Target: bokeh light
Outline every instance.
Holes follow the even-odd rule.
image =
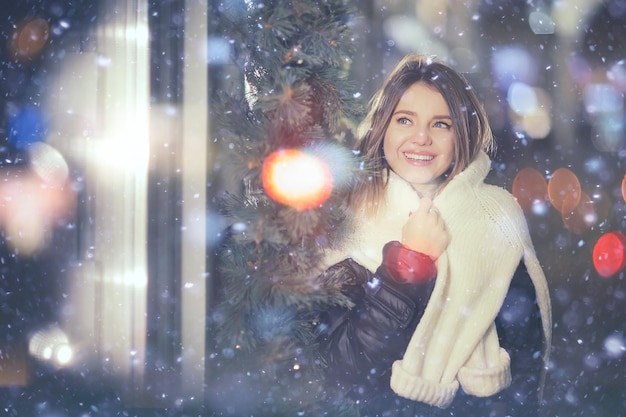
[[[597,223],[598,217],[594,202],[588,194],[582,191],[578,204],[573,205],[574,201],[573,199],[565,199],[563,205],[561,213],[564,226],[572,233],[580,235],[589,230],[589,228]]]
[[[548,194],[550,201],[555,209],[562,213],[565,203],[569,208],[578,206],[581,196],[581,186],[576,174],[567,168],[558,168],[552,175],[548,183]]]
[[[8,139],[11,144],[18,149],[26,149],[35,142],[43,141],[46,137],[48,133],[48,123],[43,112],[39,107],[33,106],[25,106],[19,110],[16,114],[9,119],[8,124]]]
[[[299,210],[304,210],[318,207],[327,200],[333,189],[333,179],[331,171],[327,163],[318,157],[298,149],[281,149],[270,154],[265,161],[262,168],[262,180],[264,188],[269,197],[279,203],[287,205]]]
[[[549,15],[543,12],[539,11],[534,11],[529,14],[529,20],[528,18],[529,25],[533,33],[537,35],[543,35],[554,34],[556,25],[555,23]]]
[[[27,21],[16,28],[11,39],[10,48],[14,57],[21,60],[35,58],[43,49],[48,41],[50,33],[50,29],[47,21],[42,18],[35,18],[35,19]]]
[[[29,354],[33,357],[39,360],[50,364],[59,368],[64,367],[72,362],[74,355],[74,349],[70,344],[68,336],[57,326],[49,326],[51,327],[41,329],[35,332],[30,336],[28,346]]]
[[[528,84],[534,84],[537,77],[537,60],[531,53],[522,47],[499,47],[493,51],[491,64],[495,80],[499,87],[504,91],[508,91],[509,86],[515,82],[522,82]]]
[[[513,82],[509,87],[507,94],[507,100],[512,111],[521,116],[531,114],[534,112],[539,104],[534,88],[525,83],[519,82]]]
[[[599,275],[606,278],[615,275],[624,268],[625,264],[626,236],[617,231],[604,234],[599,238],[594,246],[593,253],[593,263],[595,268]]]
[[[604,189],[601,185],[595,185],[587,189],[587,193],[593,203],[597,217],[598,224],[606,220],[611,213],[613,203],[612,202],[613,200],[610,196]]]
[[[543,89],[537,88],[521,82],[513,82],[510,86],[507,93],[507,101],[509,106],[511,118],[517,129],[524,131],[531,139],[543,139],[549,134],[552,128],[552,122],[549,110],[552,106],[549,95]]]
[[[534,88],[533,91],[537,99],[537,105],[532,112],[529,113],[522,116],[519,123],[522,130],[526,132],[528,136],[534,139],[543,139],[548,136],[552,129],[552,118],[549,110],[553,107],[549,94],[544,89],[538,88]]]
[[[623,356],[626,351],[626,340],[624,336],[621,332],[617,331],[610,335],[605,339],[603,345],[604,351],[608,357],[613,359],[617,359]]]
[[[602,113],[611,113],[621,111],[624,105],[623,102],[623,95],[619,90],[610,84],[606,83],[591,83],[585,86],[583,94],[583,98],[586,111],[591,114]]]
[[[626,62],[623,60],[621,60],[616,63],[612,65],[610,69],[607,71],[606,76],[608,81],[619,90],[626,93]]]
[[[525,213],[532,213],[537,211],[541,211],[548,200],[547,182],[543,175],[537,170],[533,168],[527,167],[520,170],[513,179],[512,188],[512,193],[522,208]]]
[[[28,151],[32,168],[35,173],[46,183],[55,186],[60,187],[67,183],[69,176],[69,167],[63,155],[55,148],[45,143],[38,142],[31,145]]]
[[[551,17],[554,23],[555,31],[561,36],[565,38],[570,37],[575,37],[580,29],[580,22],[584,19],[584,15],[588,10],[584,7],[576,7],[571,2],[565,1],[556,1],[552,3],[551,12]]]
[[[600,113],[596,115],[592,128],[591,137],[592,142],[596,149],[605,152],[617,152],[623,147],[626,142],[625,138],[626,128],[624,121],[625,115],[621,112],[612,112]]]
[[[622,180],[621,188],[622,192],[622,196],[625,202],[626,202],[626,174],[625,174]]]
[[[69,218],[73,213],[75,206],[75,194],[67,183],[60,186],[49,184],[33,173],[23,173],[7,174],[7,180],[0,184],[0,225],[4,227],[6,238],[6,243],[23,255],[31,255],[45,247],[48,242],[50,233],[58,221]]]
[[[619,88],[609,83],[589,83],[584,87],[583,96],[585,109],[592,118],[592,130],[591,139],[595,147],[600,151],[613,152],[618,151],[624,144],[624,133],[626,130],[626,126],[624,122],[624,104],[623,91]]]

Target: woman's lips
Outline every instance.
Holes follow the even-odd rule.
[[[405,158],[411,161],[422,162],[428,162],[432,161],[435,157],[436,156],[432,154],[428,154],[414,153],[405,152],[403,153],[405,157]]]

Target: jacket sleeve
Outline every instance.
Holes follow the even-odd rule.
[[[402,357],[408,342],[423,312],[433,287],[433,279],[417,284],[406,283],[403,277],[393,276],[397,272],[385,266],[385,261],[374,273],[348,258],[331,268],[337,273],[343,274],[342,280],[351,284],[344,286],[343,291],[355,305],[351,308],[337,308],[324,313],[321,319],[319,341],[322,354],[328,366],[328,377],[343,388],[351,389],[355,386],[375,385],[386,377],[388,380],[392,362]]]
[[[511,386],[502,392],[503,400],[509,403],[512,415],[531,415],[527,413],[539,412],[539,392],[542,381],[543,363],[542,359],[543,337],[541,315],[536,300],[534,287],[523,264],[521,264],[514,277],[496,322],[501,346],[506,349],[511,358],[511,369],[512,381]]]

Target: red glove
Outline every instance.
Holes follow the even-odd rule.
[[[411,250],[407,248],[397,241],[391,241],[384,246],[383,251],[383,265],[391,278],[400,283],[419,284],[426,283],[437,275],[437,270],[434,261],[428,256],[422,253]]]

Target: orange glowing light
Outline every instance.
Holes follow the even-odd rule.
[[[599,275],[606,278],[616,274],[626,266],[625,252],[626,248],[626,237],[621,233],[616,231],[607,233],[600,237],[594,246],[593,253],[593,260],[594,266]]]
[[[48,41],[49,37],[49,26],[47,21],[42,18],[37,18],[21,24],[14,33],[11,40],[11,50],[16,58],[27,59],[31,59],[40,53]]]
[[[287,205],[299,210],[304,210],[318,207],[327,200],[331,193],[333,185],[332,173],[327,163],[318,157],[296,149],[281,149],[270,154],[265,161],[262,168],[262,181],[264,189],[270,198],[279,203]]]
[[[69,183],[59,184],[48,184],[37,175],[33,173],[24,173],[9,171],[6,176],[8,180],[0,184],[0,226],[10,238],[6,241],[15,249],[19,249],[20,253],[29,255],[34,253],[45,246],[50,233],[58,221],[70,218],[74,211],[76,201],[74,192]]]
[[[568,207],[577,207],[580,202],[581,194],[581,185],[575,173],[566,168],[559,168],[552,175],[548,183],[548,196],[554,208],[562,213],[564,205]]]
[[[540,172],[533,168],[526,167],[520,170],[515,177],[512,184],[512,193],[517,200],[524,212],[528,213],[532,212],[534,206],[538,204],[544,204],[548,199],[548,195],[547,182],[544,177]]]
[[[606,192],[601,185],[596,185],[588,188],[588,194],[593,202],[597,215],[598,219],[598,223],[602,222],[608,218],[611,212],[613,206],[611,197]]]
[[[571,232],[575,234],[582,234],[588,230],[592,226],[597,223],[598,217],[594,201],[585,192],[581,192],[580,202],[574,207],[574,199],[564,199],[562,210],[562,220],[565,227]]]

